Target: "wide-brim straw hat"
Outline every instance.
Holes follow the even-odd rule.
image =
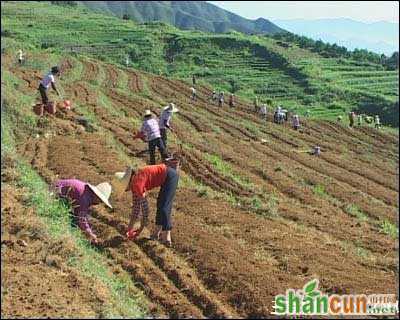
[[[146,111],[145,109],[144,117],[149,116],[153,115],[152,114],[150,110],[148,108]]]
[[[128,166],[124,172],[117,172],[116,171],[115,176],[119,181],[122,185],[126,186],[125,191],[128,191],[129,189],[129,184],[131,177],[131,176],[134,171],[133,167]]]
[[[174,103],[170,103],[168,106],[164,107],[163,111],[164,110],[168,110],[170,112],[174,113],[179,111],[178,107],[177,109]]]
[[[112,206],[109,201],[112,189],[111,185],[107,182],[103,182],[95,186],[88,183],[88,185],[93,192],[109,207],[112,208]]]

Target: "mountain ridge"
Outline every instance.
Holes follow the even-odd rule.
[[[366,49],[380,54],[383,53],[389,57],[393,52],[398,51],[399,41],[398,23],[384,21],[368,22],[363,22],[347,18],[340,18],[334,19],[330,18],[328,19],[315,19],[311,20],[301,19],[274,19],[273,22],[291,32],[309,37],[315,40],[321,39],[326,42],[335,42],[339,45],[343,45],[352,51],[356,48],[361,49]]]
[[[247,19],[205,1],[127,1],[118,3],[111,1],[80,1],[78,2],[90,9],[117,16],[121,18],[125,16],[140,23],[154,21],[159,21],[169,23],[183,30],[194,29],[209,32],[224,33],[232,30],[249,34],[255,33],[268,34],[273,34],[286,31],[277,26],[267,19],[261,18],[254,20]]]

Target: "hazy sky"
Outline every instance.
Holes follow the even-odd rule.
[[[208,1],[211,3],[218,6],[249,19],[255,19],[261,17],[271,20],[282,19],[297,19],[342,18],[350,18],[357,21],[370,22],[380,21],[399,22],[399,3],[396,1]]]

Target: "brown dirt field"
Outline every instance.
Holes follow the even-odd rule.
[[[44,317],[52,318],[69,317],[92,318],[102,317],[104,312],[103,307],[104,303],[108,298],[105,288],[98,283],[81,275],[78,271],[67,265],[67,260],[71,251],[71,243],[60,241],[55,241],[44,232],[45,228],[32,210],[23,206],[23,191],[12,186],[2,184],[2,238],[1,247],[2,265],[1,274],[2,296],[2,318],[31,318]]]
[[[82,77],[82,80],[87,81],[95,80],[98,74],[99,70],[99,68],[97,64],[91,61],[87,60],[82,60],[81,62],[83,63],[84,69]]]
[[[143,89],[143,80],[140,75],[139,72],[135,71],[126,71],[126,72],[128,75],[128,85],[130,90],[135,93],[137,92],[141,92]]]
[[[127,71],[130,90],[142,91],[141,77],[145,77],[152,93],[151,99],[125,94],[116,88],[100,88],[116,108],[126,116],[117,117],[97,105],[95,91],[85,83],[87,70],[76,85],[66,84],[66,88],[73,98],[94,114],[101,128],[112,135],[124,148],[126,156],[148,158],[140,153],[146,145],[132,139],[133,128],[129,118],[141,119],[143,111],[149,107],[158,115],[163,104],[173,100],[181,111],[172,120],[178,144],[170,147],[179,150],[179,143],[184,143],[182,172],[218,192],[250,200],[256,194],[264,206],[276,208],[277,217],[266,214],[264,209],[253,210],[243,203],[238,206],[231,206],[219,196],[215,199],[199,195],[196,189],[179,187],[174,206],[173,248],[169,249],[157,242],[149,241],[147,229],[136,242],[127,242],[124,237],[132,204],[130,194],[119,192],[113,174],[126,168],[115,147],[108,146],[103,134],[81,132],[73,120],[74,112],[59,114],[43,127],[43,134],[38,139],[30,136],[19,151],[46,180],[75,177],[95,184],[110,180],[116,191],[112,193],[113,212],[98,205],[93,211],[92,224],[102,241],[100,248],[114,263],[128,272],[154,304],[154,312],[172,317],[270,317],[273,297],[289,288],[299,288],[314,277],[319,278],[323,291],[330,293],[396,293],[397,266],[397,241],[380,232],[378,224],[383,218],[397,224],[398,198],[397,139],[370,128],[349,129],[328,121],[307,121],[300,132],[291,130],[288,124],[281,126],[261,120],[249,112],[253,107],[237,99],[237,108],[231,110],[210,105],[208,98],[211,92],[208,88],[200,87],[198,100],[194,103],[189,99],[189,86],[179,81]],[[254,189],[245,186],[220,172],[206,160],[204,153],[216,154],[231,167],[233,172],[254,185]],[[368,221],[361,221],[345,212],[348,204],[355,204],[367,215]],[[310,148],[316,144],[322,145],[322,157],[314,157],[297,151]],[[324,186],[324,195],[316,194],[313,188],[318,185]],[[157,191],[151,191],[150,204],[154,209]],[[109,78],[122,71],[109,67]],[[57,134],[47,139],[43,135],[49,130]],[[86,70],[93,69],[89,62],[83,62]],[[276,197],[276,205],[269,201],[272,194]],[[252,123],[253,127],[247,129],[245,121]],[[261,138],[267,139],[267,143],[260,143]]]
[[[109,88],[114,88],[118,86],[118,80],[119,76],[118,74],[119,72],[112,66],[107,64],[106,66],[105,64],[106,77],[105,86]]]

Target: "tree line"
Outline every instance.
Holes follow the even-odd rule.
[[[324,42],[320,40],[316,40],[303,36],[298,35],[288,32],[267,35],[276,40],[291,42],[296,44],[302,48],[308,49],[321,55],[328,58],[351,58],[355,60],[374,63],[383,65],[388,70],[397,70],[399,67],[399,52],[394,52],[389,58],[384,54],[379,54],[363,49],[356,49],[350,52],[345,46],[340,46],[335,43],[332,44]]]

